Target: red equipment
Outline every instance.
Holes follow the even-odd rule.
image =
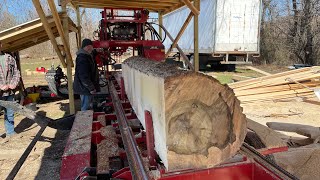
[[[110,65],[116,64],[114,57],[120,56],[131,48],[133,55],[139,55],[153,60],[160,61],[164,60],[165,58],[164,46],[160,40],[154,40],[154,33],[156,33],[152,27],[147,23],[149,12],[146,10],[141,8],[137,9],[129,9],[131,8],[124,9],[104,8],[104,11],[101,12],[102,18],[99,29],[95,32],[96,36],[95,35],[96,40],[93,43],[94,48],[104,49],[96,55],[96,61],[99,66]],[[118,11],[122,11],[123,15],[119,15]],[[147,40],[148,38],[148,32],[149,34],[151,40]],[[134,54],[136,50],[137,54]]]
[[[145,168],[146,167],[159,173],[154,179],[179,179],[183,180],[188,179],[229,179],[233,180],[240,179],[259,179],[263,180],[286,179],[295,179],[295,177],[264,157],[248,145],[244,144],[240,151],[241,153],[233,158],[217,167],[199,170],[188,169],[174,172],[168,172],[158,159],[154,147],[152,118],[149,112],[145,110],[145,120],[147,129],[138,128],[130,128],[127,123],[137,118],[133,111],[131,106],[124,93],[124,87],[122,82],[122,78],[112,78],[109,82],[109,94],[104,97],[109,102],[103,105],[111,107],[115,113],[95,112],[92,118],[84,122],[75,120],[69,137],[75,138],[79,134],[80,130],[83,137],[77,137],[82,140],[76,141],[73,138],[68,140],[62,162],[60,179],[82,179],[89,178],[107,179],[111,178],[128,180],[133,179],[151,179]],[[104,137],[99,130],[104,127],[97,119],[98,115],[105,115],[105,120],[107,125],[112,125],[117,132],[123,138],[119,145],[125,147],[125,152],[120,152],[118,156],[110,158],[109,174],[97,174],[96,170],[97,166],[96,157],[97,152],[96,147],[101,141],[111,137]],[[125,164],[130,164],[119,167],[111,161],[122,162]],[[142,160],[142,157],[147,158],[147,162]],[[136,136],[132,133],[141,134],[141,136]],[[142,149],[146,149],[146,151],[139,151]]]

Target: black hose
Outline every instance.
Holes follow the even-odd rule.
[[[158,24],[153,22],[149,23],[148,21],[147,25],[151,28],[154,29],[154,32],[158,39],[161,40],[162,44],[166,39],[167,35],[165,30]],[[160,36],[156,30],[155,30],[151,24],[154,24],[158,26],[163,30],[164,34],[164,38],[162,40],[162,36],[161,38]]]

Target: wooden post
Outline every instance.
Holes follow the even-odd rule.
[[[64,58],[58,46],[57,42],[50,26],[47,20],[44,12],[39,1],[40,0],[32,0],[38,14],[40,18],[44,28],[58,56],[60,60],[63,67],[65,67],[67,66],[65,62]]]
[[[198,13],[197,16],[195,13],[194,18],[194,61],[195,65],[194,63],[194,68],[196,72],[199,71],[199,44],[198,37],[199,39],[198,34],[198,21],[199,17]],[[200,9],[200,0],[194,0],[194,5],[199,11]]]
[[[78,34],[78,40],[77,45],[78,43],[78,49],[82,48],[81,47],[82,38],[81,33],[81,19],[79,6],[76,6],[77,23],[78,32],[77,36]]]
[[[68,86],[69,102],[69,106],[70,114],[75,114],[74,97],[73,88],[73,84],[72,67],[72,58],[68,61],[67,62],[67,68]],[[66,3],[62,3],[62,10],[65,14],[66,15],[63,19],[63,24],[65,39],[66,39],[68,48],[70,47],[69,40],[69,29],[68,18],[66,8]]]
[[[161,11],[159,11],[158,14],[159,25],[162,25],[160,26],[159,27],[159,34],[161,38],[163,38],[162,35],[162,30],[161,26],[163,25],[163,16]]]
[[[177,44],[183,33],[187,27],[193,16],[193,13],[191,12],[190,11],[189,15],[185,21],[178,34],[177,35],[177,36],[173,42],[173,43],[169,49],[168,50],[165,56],[167,58],[172,50],[172,49],[176,47]]]

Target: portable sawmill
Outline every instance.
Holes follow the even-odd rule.
[[[60,179],[226,179],[296,179],[292,175],[275,164],[269,159],[244,142],[247,130],[245,117],[239,102],[230,88],[221,84],[213,78],[203,74],[179,68],[171,64],[164,63],[165,55],[162,38],[148,21],[149,12],[144,9],[122,9],[104,8],[99,27],[95,34],[94,48],[101,50],[94,57],[103,75],[101,80],[106,87],[104,91],[94,96],[94,111],[83,111],[77,113],[63,154],[60,175]],[[121,56],[130,50],[132,56],[122,63],[116,61],[116,57]],[[119,13],[123,10],[127,13]]]

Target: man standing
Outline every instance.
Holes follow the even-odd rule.
[[[14,96],[15,90],[20,80],[20,72],[17,67],[16,61],[10,54],[2,53],[1,50],[2,46],[0,41],[0,87],[1,95],[0,100],[9,101],[14,101]],[[14,113],[13,109],[5,108],[4,113],[4,122],[6,133],[6,138],[5,140],[6,142],[12,137],[17,133],[14,130]]]
[[[91,109],[93,97],[92,97],[96,92],[100,91],[99,80],[99,75],[96,63],[92,55],[93,49],[93,44],[91,40],[89,39],[83,39],[81,49],[77,52],[76,65],[75,71],[74,86],[74,92],[75,94],[79,94],[81,99],[81,111],[85,111],[86,110]]]

